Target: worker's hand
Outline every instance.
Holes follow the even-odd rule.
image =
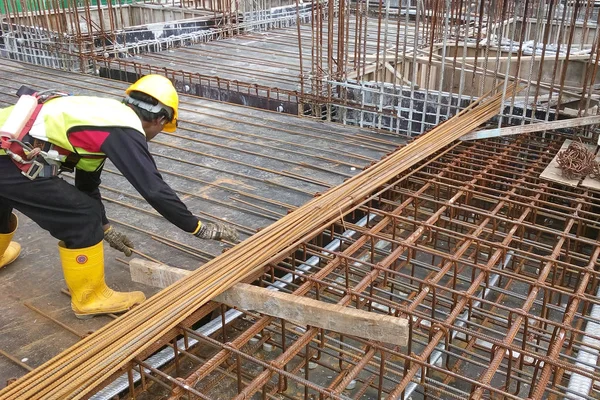
[[[124,253],[128,257],[132,255],[132,250],[134,247],[133,242],[124,234],[117,231],[111,226],[106,230],[104,232],[104,238],[110,245],[112,247]]]
[[[224,240],[235,243],[239,241],[239,235],[235,228],[230,225],[220,223],[204,222],[201,226],[197,233],[194,235],[203,239]]]

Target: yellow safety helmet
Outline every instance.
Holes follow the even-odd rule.
[[[129,95],[132,91],[136,91],[144,93],[152,97],[173,110],[173,118],[165,124],[163,130],[170,133],[175,132],[177,126],[178,112],[178,95],[171,81],[162,75],[151,74],[142,77],[126,89],[126,94]]]

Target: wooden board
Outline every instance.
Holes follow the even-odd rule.
[[[300,296],[293,295],[246,284],[238,283],[230,289],[217,296],[214,300],[246,310],[254,310],[258,312],[290,321],[302,326],[311,326],[363,338],[402,346],[406,346],[408,341],[408,323],[407,319],[347,307],[341,305],[328,303]]]
[[[301,326],[312,326],[367,339],[403,346],[407,345],[408,339],[408,319],[366,311],[329,303],[259,287],[243,283],[238,283],[214,298],[215,301],[244,310],[253,310],[261,313],[293,322]],[[159,287],[165,287],[188,275],[192,272],[140,259],[134,258],[129,262],[131,275],[133,281]]]
[[[562,171],[558,165],[557,159],[560,152],[566,150],[572,141],[568,139],[566,139],[561,148],[540,176],[540,178],[556,182],[573,187],[577,187],[581,179],[568,179],[562,175]],[[596,146],[589,144],[585,145],[588,150],[592,152],[596,152]]]
[[[171,267],[167,265],[151,262],[137,258],[134,258],[129,261],[130,271],[132,281],[145,284],[153,287],[164,288],[178,281],[191,273],[192,271]]]

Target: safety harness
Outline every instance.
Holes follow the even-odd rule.
[[[59,97],[68,96],[68,94],[52,90],[40,92],[36,92],[24,86],[17,91],[17,96],[27,95],[34,96],[37,100],[37,104],[31,115],[19,133],[15,136],[1,136],[1,147],[21,171],[23,175],[32,180],[38,177],[49,177],[57,175],[63,171],[72,171],[81,158],[79,155],[48,142],[32,138],[29,133],[43,106],[47,101]]]

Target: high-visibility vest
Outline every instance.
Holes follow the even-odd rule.
[[[69,133],[79,128],[90,130],[112,127],[128,128],[136,130],[145,136],[141,121],[135,112],[129,107],[114,99],[85,96],[69,96],[56,98],[45,102],[29,133],[31,137],[54,145],[71,152],[78,154],[81,158],[75,167],[85,171],[95,171],[104,163],[105,154],[90,152],[72,145],[69,140]],[[11,106],[0,110],[0,127],[9,116],[13,106]],[[4,155],[5,151],[1,151],[0,155]]]

